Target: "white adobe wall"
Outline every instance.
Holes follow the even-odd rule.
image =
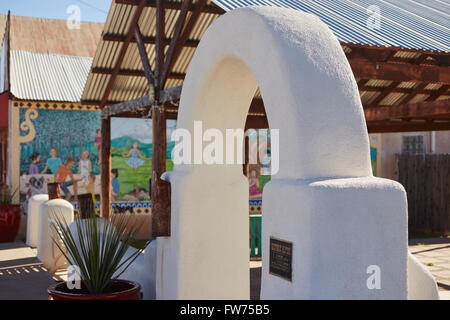
[[[439,294],[436,281],[433,276],[427,268],[415,257],[410,253],[408,253],[408,299],[411,300],[439,300]]]
[[[407,214],[405,193],[401,185],[391,181],[373,178],[371,172],[368,136],[357,86],[347,59],[334,35],[317,17],[294,10],[266,7],[247,7],[226,13],[214,22],[204,35],[189,66],[181,97],[178,126],[193,132],[194,120],[203,120],[203,129],[216,128],[223,132],[227,129],[244,128],[248,107],[259,84],[271,129],[280,129],[280,170],[265,187],[263,201],[263,243],[262,298],[287,299],[347,299],[407,299]],[[242,165],[179,165],[163,176],[172,186],[171,236],[157,239],[156,297],[160,299],[249,299],[248,196],[248,183],[242,174]],[[293,242],[293,282],[268,274],[268,243],[271,236]],[[367,288],[367,267],[377,264],[381,271],[381,289]]]

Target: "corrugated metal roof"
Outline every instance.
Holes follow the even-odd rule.
[[[11,86],[10,91],[17,99],[70,102],[79,102],[89,71],[104,25],[100,23],[86,22],[80,22],[80,28],[70,29],[65,20],[15,16],[11,15],[10,38],[10,59],[11,67],[10,76]],[[4,32],[7,15],[0,15],[0,32]]]
[[[116,79],[112,90],[109,96],[109,101],[124,101],[143,96],[149,93],[146,79],[143,77],[137,77],[123,76],[119,75]],[[126,35],[131,19],[137,6],[122,4],[118,4],[113,1],[110,8],[103,33],[105,35]],[[117,57],[122,45],[122,42],[101,40],[95,55],[93,64],[93,68],[107,69],[112,70],[117,62]],[[109,79],[110,75],[90,73],[88,78],[83,96],[83,101],[97,101],[101,100]],[[145,7],[138,22],[143,37],[156,37],[156,16],[155,18],[156,9],[152,7]],[[120,69],[129,70],[142,70],[142,64],[136,43],[131,43],[129,46]],[[209,26],[220,14],[202,13],[189,37],[190,40],[200,40],[203,34]],[[195,51],[195,47],[184,47],[181,52],[172,69],[172,72],[185,73]],[[180,11],[173,9],[166,9],[165,14],[165,33],[168,37],[173,34]],[[152,70],[155,68],[155,44],[145,44]],[[177,86],[182,84],[184,80],[174,78],[169,76],[165,87],[168,88]],[[171,0],[172,3],[180,3],[183,1],[177,0]],[[208,5],[212,2],[207,1]]]
[[[345,52],[351,52],[350,46],[381,46],[405,48],[396,52],[393,57],[404,61],[418,59],[424,52],[430,53],[435,51],[450,52],[450,5],[449,1],[411,0],[207,0],[208,5],[215,4],[226,11],[245,6],[258,5],[275,6],[292,8],[314,14],[330,27],[342,44]],[[114,68],[123,42],[112,40],[126,35],[137,6],[113,1],[105,24],[104,35],[114,36],[108,39],[103,38],[100,42],[93,61],[93,68],[105,71],[101,73],[90,72],[81,101],[92,104],[99,104],[102,99]],[[118,74],[108,98],[108,104],[134,99],[148,94],[148,85],[144,76]],[[195,46],[184,46],[171,71],[172,75],[167,80],[165,89],[183,84],[183,78],[177,75],[184,75],[195,51]],[[147,5],[143,10],[138,22],[143,36],[148,38],[156,36],[155,18],[156,8]],[[143,71],[142,63],[135,43],[130,43],[120,68],[127,71]],[[189,37],[193,41],[199,41],[205,31],[214,20],[219,17],[220,13],[202,12]],[[180,11],[166,8],[165,13],[165,35],[170,38],[173,34],[176,22]],[[370,29],[367,24],[369,14],[367,10],[370,5],[376,5],[380,10],[380,29]],[[152,42],[145,44],[152,70],[155,68],[155,46]],[[362,92],[363,103],[373,101],[380,92]],[[381,91],[391,82],[378,80],[375,85]],[[405,93],[397,93],[395,99],[383,99],[387,101],[396,101]],[[169,0],[171,4],[181,4],[182,0]]]
[[[365,44],[381,46],[391,46],[403,48],[439,51],[450,51],[450,3],[433,0],[419,1],[413,0],[278,0],[212,0],[217,4],[228,11],[236,8],[255,5],[285,7],[299,10],[316,15],[325,23],[326,23],[340,41],[346,43]],[[367,9],[372,6],[379,8],[380,28],[371,28],[368,22],[373,14]]]
[[[17,99],[51,101],[78,102],[80,101],[85,83],[92,63],[92,58],[88,57],[80,57],[52,54],[34,53],[25,51],[13,50],[10,53],[11,72],[10,76],[11,82],[11,92]]]

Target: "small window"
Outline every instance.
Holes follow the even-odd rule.
[[[403,136],[402,153],[405,154],[423,154],[424,152],[424,142],[423,135],[420,135],[416,136]]]

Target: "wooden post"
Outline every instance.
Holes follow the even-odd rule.
[[[164,108],[160,106],[154,105],[152,109],[153,139],[152,146],[152,179],[151,183],[152,213],[152,237],[163,236],[170,236],[170,184],[167,182],[160,179],[161,175],[165,172],[166,156],[166,121]]]
[[[111,170],[111,155],[110,151],[111,133],[110,128],[111,124],[110,117],[102,118],[101,135],[100,164],[101,172],[101,217],[108,219],[110,211],[111,203],[111,176],[110,178]]]
[[[161,101],[164,84],[161,80],[164,57],[164,47],[163,43],[164,35],[165,10],[162,0],[157,0],[156,29],[156,43],[155,47],[156,55],[155,73],[156,77],[155,86],[155,99],[152,108],[152,128],[153,132],[152,151],[152,171],[151,188],[152,210],[152,237],[163,236],[170,236],[170,184],[160,179],[161,175],[166,171],[166,119],[165,110]],[[189,0],[184,2],[191,2]]]

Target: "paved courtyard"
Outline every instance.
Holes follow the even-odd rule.
[[[54,277],[50,276],[36,257],[38,251],[27,246],[21,241],[17,241],[13,243],[0,243],[0,300],[25,300],[29,299],[38,300],[44,300],[48,299],[46,291],[47,287],[54,282],[65,278],[64,271],[60,272]],[[450,238],[438,238],[436,239],[425,239],[411,240],[409,249],[430,271],[436,279],[440,293],[441,299],[445,299],[450,300]],[[261,262],[253,261],[250,264],[250,277],[251,299],[255,300],[259,299],[261,268]]]
[[[440,291],[450,291],[450,238],[446,238],[421,239],[411,240],[410,242],[409,251],[415,256],[423,263],[424,263],[436,279]]]

